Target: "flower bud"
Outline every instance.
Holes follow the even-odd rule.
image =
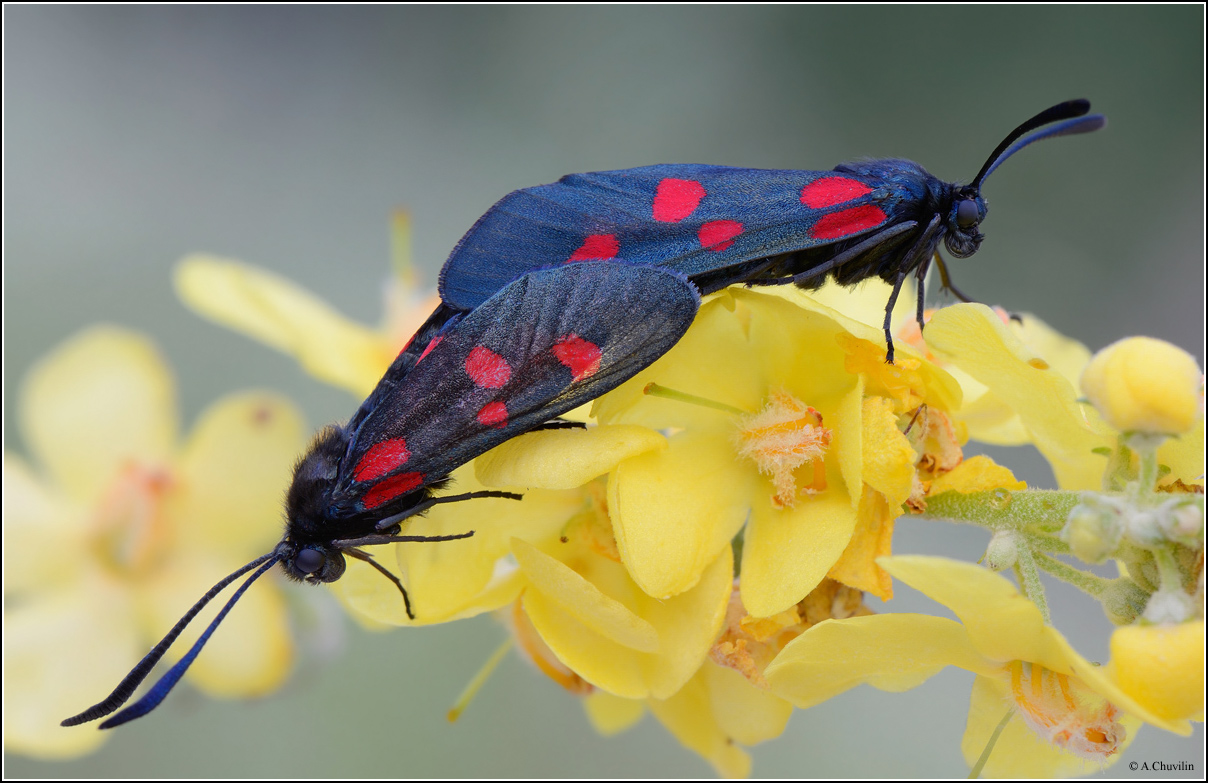
[[[1115,629],[1110,642],[1111,653],[1110,674],[1120,687],[1143,706],[1159,716],[1168,719],[1190,718],[1202,713],[1204,706],[1205,626],[1203,620],[1165,625],[1134,625]]]
[[[1121,626],[1132,624],[1141,616],[1151,595],[1127,577],[1119,577],[1108,582],[1106,587],[1099,597],[1105,612],[1113,624]]]
[[[987,547],[984,558],[984,562],[989,569],[996,572],[1002,571],[1014,566],[1018,556],[1019,538],[1018,534],[1010,530],[1005,530],[994,533]]]
[[[1174,436],[1188,431],[1203,414],[1203,375],[1194,358],[1181,349],[1164,341],[1142,337],[1132,337],[1113,343],[1097,353],[1083,371],[1081,385],[1084,395],[1111,426],[1120,431]]]
[[[1119,514],[1109,509],[1083,502],[1075,506],[1068,515],[1065,527],[1061,530],[1061,538],[1068,543],[1073,554],[1084,561],[1095,564],[1104,562],[1118,547],[1123,531],[1123,524]]]
[[[1166,538],[1173,542],[1194,548],[1202,547],[1204,540],[1204,518],[1203,511],[1195,500],[1180,498],[1163,504],[1158,511],[1158,523]]]
[[[1180,590],[1166,590],[1162,589],[1152,594],[1146,606],[1143,617],[1149,623],[1181,623],[1194,615],[1194,602],[1191,596]]]

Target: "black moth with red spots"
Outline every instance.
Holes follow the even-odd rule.
[[[623,383],[671,348],[688,329],[699,306],[699,291],[684,275],[658,268],[635,269],[602,262],[585,262],[525,274],[469,313],[436,314],[398,357],[347,425],[326,428],[298,464],[287,498],[287,533],[275,549],[216,584],[105,700],[62,723],[74,725],[101,718],[122,706],[193,617],[221,590],[248,571],[256,568],[186,655],[137,702],[100,724],[109,729],[154,710],[177,682],[231,607],[254,580],[279,561],[289,577],[314,584],[335,581],[345,572],[347,555],[367,562],[396,584],[411,616],[411,604],[400,580],[373,560],[361,547],[404,541],[444,541],[468,537],[474,532],[430,538],[401,535],[403,521],[440,503],[482,497],[520,497],[493,491],[434,497],[454,469],[513,436],[535,428]]]
[[[162,701],[248,586],[279,561],[289,577],[317,585],[341,578],[349,556],[369,563],[399,588],[409,616],[414,616],[403,583],[361,548],[399,541],[448,541],[473,534],[425,538],[401,535],[402,523],[438,503],[517,494],[491,491],[436,497],[452,470],[508,439],[535,428],[621,384],[668,351],[691,325],[701,295],[735,284],[820,286],[829,276],[847,286],[876,276],[894,285],[884,316],[888,362],[894,360],[889,315],[908,274],[921,279],[935,261],[944,287],[952,289],[938,247],[942,241],[954,257],[968,257],[981,245],[979,226],[987,212],[980,185],[998,165],[1023,147],[1046,137],[1095,131],[1106,123],[1081,100],[1056,105],[1020,125],[999,144],[970,185],[943,183],[909,160],[879,160],[845,164],[832,171],[775,171],[695,165],[665,165],[564,177],[559,183],[516,191],[498,202],[460,241],[440,273],[441,304],[414,336],[348,424],[325,429],[298,464],[287,498],[287,532],[276,548],[213,586],[105,700],[62,723],[72,726],[106,716],[123,705],[194,616],[227,585],[254,569],[187,654],[137,702],[100,725],[107,729],[146,714]],[[919,285],[918,318],[922,327],[923,287]]]
[[[441,272],[440,291],[445,308],[467,312],[528,271],[587,260],[670,269],[685,274],[705,295],[732,284],[820,286],[831,277],[844,286],[879,277],[894,286],[884,320],[888,362],[894,357],[888,315],[906,278],[912,273],[921,281],[934,261],[944,286],[964,301],[969,299],[952,287],[939,248],[941,241],[957,259],[973,255],[983,238],[978,229],[987,212],[980,186],[988,175],[1014,152],[1045,137],[1090,132],[1106,124],[1102,115],[1088,115],[1089,102],[1077,99],[1054,106],[1025,122],[1000,143],[970,185],[944,183],[911,161],[891,159],[848,163],[829,171],[767,170],[704,165],[658,165],[626,170],[567,175],[556,183],[515,191],[502,199],[476,223],[456,247]],[[919,324],[924,286],[919,286]]]

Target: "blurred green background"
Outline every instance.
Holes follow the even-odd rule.
[[[304,375],[290,360],[189,314],[171,292],[170,269],[184,253],[205,250],[266,266],[322,294],[344,312],[376,324],[389,257],[389,213],[404,206],[413,214],[416,258],[430,281],[461,234],[502,195],[570,173],[675,161],[821,170],[861,156],[905,156],[946,180],[970,179],[1002,136],[1022,120],[1059,100],[1086,96],[1111,122],[1103,133],[1038,144],[997,170],[984,189],[991,209],[979,255],[953,264],[955,280],[970,295],[1042,318],[1095,349],[1131,333],[1165,338],[1204,358],[1203,7],[380,8],[110,8],[7,6],[5,19],[4,447],[21,452],[12,403],[20,378],[37,358],[88,323],[116,322],[154,334],[178,373],[186,422],[223,393],[252,386],[281,389],[303,405],[313,425],[348,417],[357,401]],[[516,658],[507,659],[460,724],[448,725],[443,713],[504,634],[490,618],[443,627],[372,635],[347,626],[344,641],[319,642],[281,693],[257,703],[217,703],[182,687],[154,716],[118,730],[101,752],[66,764],[5,757],[8,777],[513,777],[698,776],[711,770],[650,718],[611,740],[595,736],[575,700]],[[914,692],[891,696],[862,688],[793,718],[784,737],[754,749],[754,774],[761,777],[960,776],[966,773],[959,749],[972,675],[950,669]],[[902,523],[896,549],[978,558],[986,539],[978,531],[910,520]],[[1092,602],[1056,590],[1055,620],[1091,658],[1105,659],[1108,625]],[[1146,728],[1110,775],[1150,778],[1153,772],[1128,772],[1127,760],[1202,761],[1202,728],[1189,740]],[[1030,482],[1051,482],[1042,463],[995,451]],[[940,611],[903,587],[895,610]]]

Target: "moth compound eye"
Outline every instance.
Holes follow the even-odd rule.
[[[295,559],[295,565],[298,571],[308,574],[314,573],[320,570],[324,565],[326,558],[320,551],[312,548],[304,548],[297,555]]]
[[[977,203],[972,199],[964,199],[958,204],[956,220],[958,227],[963,228],[969,228],[975,226],[979,222],[980,216]]]

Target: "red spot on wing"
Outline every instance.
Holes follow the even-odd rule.
[[[615,235],[609,234],[589,235],[580,247],[568,258],[567,262],[590,260],[609,260],[615,258],[619,250],[619,243]]]
[[[493,426],[501,428],[507,424],[508,412],[505,404],[501,402],[492,402],[485,405],[478,413],[476,418],[479,423],[485,426]]]
[[[557,359],[565,366],[571,370],[573,380],[578,381],[589,377],[598,371],[601,358],[601,351],[598,346],[572,333],[560,339],[551,349]]]
[[[737,221],[725,220],[706,222],[700,228],[698,234],[702,247],[717,252],[723,251],[731,246],[735,237],[743,232],[743,224]]]
[[[368,510],[381,505],[420,486],[423,482],[424,474],[416,472],[409,472],[396,475],[385,479],[376,484],[367,491],[363,498],[363,504]]]
[[[476,385],[486,388],[500,388],[509,381],[511,373],[511,369],[506,360],[499,355],[482,346],[477,346],[470,352],[465,361],[465,370]]]
[[[872,192],[872,188],[859,181],[843,177],[827,177],[815,181],[805,186],[802,190],[800,199],[802,203],[811,208],[817,209],[831,206],[849,201]]]
[[[887,218],[886,214],[878,207],[871,205],[863,205],[827,215],[819,219],[809,231],[811,236],[818,239],[836,239],[860,232],[877,226],[884,222]]]
[[[705,188],[698,181],[666,178],[659,182],[653,203],[653,219],[662,222],[678,222],[688,217],[695,210],[706,193]]]
[[[359,482],[372,481],[393,471],[404,464],[412,454],[407,448],[405,440],[401,438],[396,438],[380,442],[371,447],[354,469],[354,478]]]
[[[416,361],[417,366],[420,361],[421,361],[444,339],[444,335],[438,335],[432,339]]]

